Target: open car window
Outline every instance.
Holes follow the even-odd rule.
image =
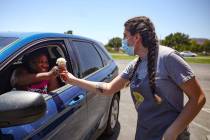
[[[0,94],[2,94],[9,91],[14,90],[14,89],[11,84],[11,82],[10,82],[13,71],[18,68],[22,66],[23,65],[23,61],[22,59],[25,54],[27,54],[32,53],[38,49],[43,49],[47,50],[47,52],[49,56],[49,70],[54,66],[56,66],[56,62],[57,58],[62,57],[63,57],[66,59],[67,54],[66,54],[65,50],[66,49],[61,46],[65,44],[61,44],[61,40],[60,42],[54,42],[56,41],[50,42],[49,40],[49,43],[44,43],[43,47],[42,44],[44,42],[42,42],[38,44],[32,45],[34,46],[29,47],[29,49],[23,52],[19,55],[1,71],[0,76],[1,77],[0,82],[1,87],[0,88]],[[59,84],[59,88],[65,85],[60,79],[59,81],[59,77],[57,77]],[[66,63],[68,63],[67,65],[68,67],[66,68],[70,71],[71,71],[69,62]],[[56,93],[56,88],[55,91]]]

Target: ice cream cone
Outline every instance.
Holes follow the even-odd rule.
[[[58,58],[56,62],[56,63],[58,66],[59,71],[60,73],[67,70],[66,65],[66,60],[63,58]],[[65,79],[64,81],[62,77],[59,78],[64,82],[65,82]]]

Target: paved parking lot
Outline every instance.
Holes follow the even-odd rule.
[[[202,64],[190,64],[194,71],[206,95],[207,101],[201,112],[198,115],[193,121],[190,125],[191,139],[192,140],[210,140],[206,137],[210,137],[210,99],[210,87],[210,65]],[[121,91],[120,111],[119,118],[119,123],[116,128],[118,128],[116,132],[112,137],[102,136],[97,140],[134,140],[136,127],[137,115],[130,95],[129,88],[126,88]],[[121,61],[116,61],[119,67],[120,72],[122,71],[129,62],[130,61],[119,60]]]

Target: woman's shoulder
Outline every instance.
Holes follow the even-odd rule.
[[[159,62],[160,60],[169,61],[167,62],[172,61],[176,61],[174,60],[179,61],[177,60],[181,61],[184,61],[183,57],[179,54],[179,52],[171,48],[164,46],[160,46],[159,49],[159,55],[158,53],[159,57]]]
[[[167,74],[167,70],[165,69],[167,69],[169,60],[171,60],[171,54],[174,54],[176,51],[173,49],[166,46],[164,46],[160,45],[159,48],[157,60],[157,69],[158,73],[162,73],[162,75],[166,75]]]
[[[167,60],[177,58],[181,57],[177,51],[169,47],[160,45],[159,47],[158,58],[158,63],[166,63],[166,61],[169,61]]]
[[[177,51],[175,51],[175,50],[169,47],[160,45],[159,48],[159,52],[158,52],[160,57],[168,56],[170,54]]]

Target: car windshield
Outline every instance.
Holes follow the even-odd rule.
[[[18,38],[14,37],[0,37],[0,50],[12,43],[16,41]]]

